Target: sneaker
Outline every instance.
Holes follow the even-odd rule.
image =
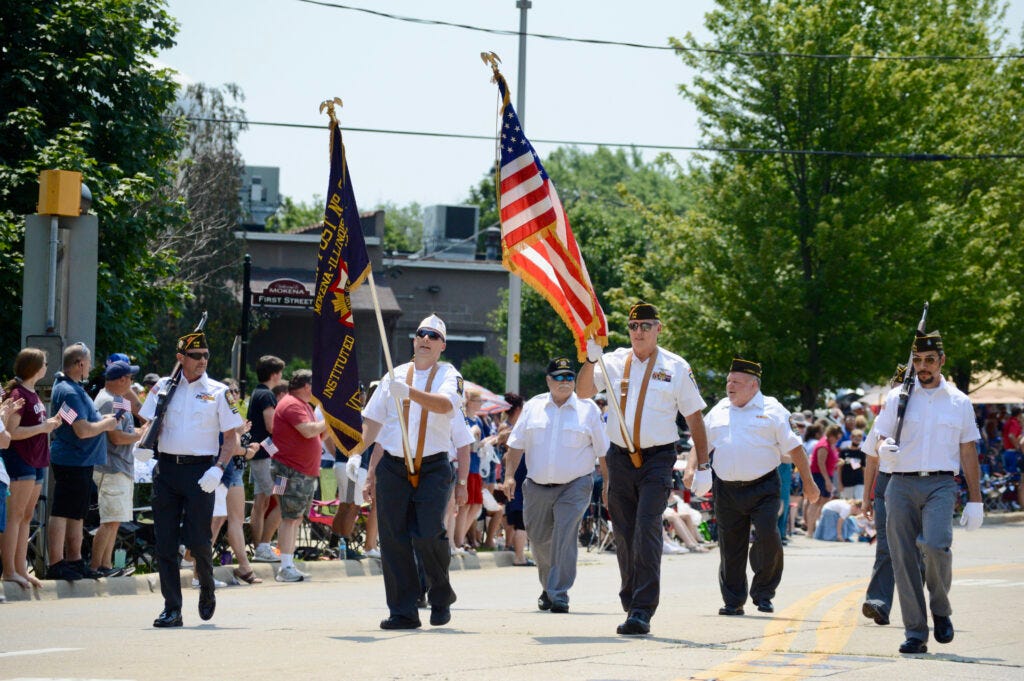
[[[365,555],[353,549],[346,547],[345,552],[345,560],[364,560]]]
[[[300,582],[305,579],[306,575],[297,570],[294,566],[287,566],[280,569],[275,577],[276,582]]]
[[[46,579],[54,580],[77,581],[83,579],[83,575],[78,571],[69,563],[64,560],[59,561],[59,562],[49,566],[46,572]]]
[[[101,567],[96,571],[104,578],[112,578],[117,577],[124,576],[125,572],[124,568],[105,567]]]
[[[214,578],[214,588],[222,588],[227,586],[226,582]],[[192,578],[191,582],[192,588],[199,588],[200,586],[199,580],[196,578]]]
[[[374,549],[367,550],[364,555],[370,558],[381,559],[381,553],[379,548],[372,548]]]
[[[253,562],[280,562],[280,556],[274,551],[273,547],[265,548],[257,547],[252,559]]]

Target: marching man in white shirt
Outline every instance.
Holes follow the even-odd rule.
[[[905,654],[926,653],[929,630],[924,588],[927,583],[936,641],[947,644],[955,637],[948,595],[952,576],[952,518],[958,490],[954,477],[962,468],[969,496],[960,521],[969,531],[980,528],[983,521],[979,464],[975,442],[980,437],[969,398],[942,377],[941,370],[946,358],[940,333],[918,333],[914,341],[912,360],[916,374],[914,391],[907,405],[900,442],[895,442],[900,388],[890,391],[875,425],[878,441],[879,468],[891,473],[885,496],[887,534],[906,638],[899,651]],[[924,564],[923,580],[920,563],[922,555]]]
[[[724,605],[719,611],[720,616],[744,615],[743,607],[748,595],[746,570],[750,529],[753,524],[757,540],[749,547],[749,558],[753,573],[749,591],[752,601],[759,611],[769,613],[775,611],[772,602],[783,573],[783,550],[777,521],[780,502],[780,480],[777,470],[783,454],[788,453],[800,474],[806,499],[813,504],[819,495],[818,487],[814,484],[806,454],[799,438],[789,425],[789,411],[774,398],[763,395],[760,389],[761,364],[736,357],[732,362],[726,385],[727,396],[712,408],[704,418],[714,473],[714,502],[719,535],[720,560],[719,583]]]
[[[605,456],[609,444],[600,410],[593,401],[576,398],[574,392],[576,375],[568,358],[555,358],[548,364],[546,380],[549,392],[534,397],[527,402],[508,440],[508,470],[516,470],[525,451],[529,474],[524,484],[524,518],[543,589],[538,601],[538,609],[555,613],[567,613],[569,609],[568,591],[575,581],[580,523],[592,496],[594,461],[598,457],[603,478],[607,479]],[[505,491],[509,498],[514,496],[516,483],[513,475],[506,478]]]

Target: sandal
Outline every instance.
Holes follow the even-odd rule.
[[[31,588],[31,585],[28,579],[25,578],[20,575],[15,575],[15,578],[3,578],[3,582],[9,582],[18,584],[23,590],[27,590]]]
[[[255,575],[254,570],[251,569],[246,573],[241,572],[241,570],[236,568],[233,571],[234,576],[238,579],[248,584],[259,584],[263,582],[262,579]]]

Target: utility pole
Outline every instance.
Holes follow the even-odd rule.
[[[506,392],[519,393],[521,305],[522,285],[519,276],[509,273],[509,284],[507,324]],[[525,130],[526,55],[527,12],[532,6],[531,0],[517,0],[516,5],[520,12],[519,41],[516,108],[521,124]]]

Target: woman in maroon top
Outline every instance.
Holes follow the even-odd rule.
[[[23,407],[13,414],[8,424],[12,441],[9,449],[3,451],[3,461],[11,479],[7,510],[7,526],[2,539],[2,556],[3,580],[17,583],[24,588],[43,586],[41,582],[28,572],[27,555],[30,522],[41,491],[44,471],[49,464],[49,451],[48,434],[60,425],[61,419],[57,416],[47,419],[45,408],[35,391],[35,384],[46,375],[46,354],[37,348],[25,348],[19,352],[14,363],[15,378],[4,389],[15,400],[24,399]]]
[[[818,502],[808,508],[807,527],[807,536],[813,537],[817,521],[824,505],[834,494],[833,478],[835,474],[840,456],[836,444],[842,436],[842,427],[833,424],[828,426],[825,431],[825,435],[814,445],[810,459],[810,465],[813,479],[819,489],[820,494]]]

